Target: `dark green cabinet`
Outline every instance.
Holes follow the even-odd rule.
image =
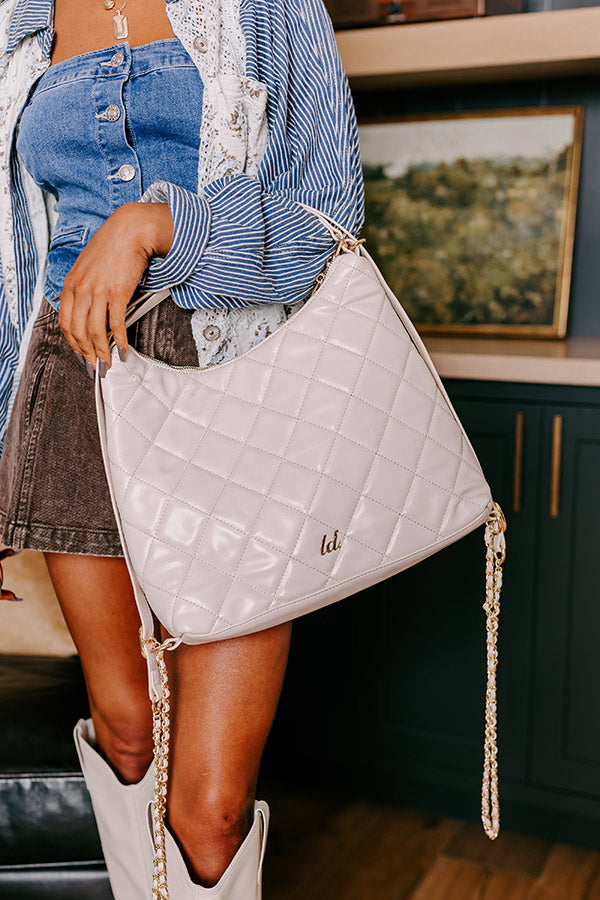
[[[507,515],[509,529],[499,636],[498,709],[501,813],[504,826],[600,848],[600,602],[597,573],[600,562],[600,398],[599,389],[454,381],[447,386],[480,459],[495,496]],[[481,781],[485,679],[484,550],[482,528],[451,548],[354,598],[297,621],[286,688],[266,763],[267,770],[292,750],[295,772],[410,805],[478,820]]]
[[[600,591],[598,581],[600,558],[599,505],[600,461],[600,409],[591,407],[548,406],[544,423],[544,455],[542,470],[551,473],[541,497],[542,513],[539,526],[539,578],[534,697],[534,733],[532,749],[532,775],[536,782],[600,799]],[[562,422],[560,480],[557,484],[557,509],[553,518],[549,513],[552,460],[552,425],[559,417]]]

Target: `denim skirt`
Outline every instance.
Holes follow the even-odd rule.
[[[45,299],[35,322],[0,461],[0,542],[9,547],[42,551],[119,557],[123,555],[103,464],[96,417],[94,384],[68,344],[58,324],[58,314]],[[129,341],[138,351],[175,365],[198,365],[198,355],[191,327],[192,311],[180,309],[169,297],[130,328]]]

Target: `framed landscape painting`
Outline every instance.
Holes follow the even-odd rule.
[[[543,337],[564,337],[566,331],[583,121],[583,107],[556,107],[366,121],[359,128],[366,197],[366,224],[363,232],[368,247],[403,306],[421,332],[467,333]]]

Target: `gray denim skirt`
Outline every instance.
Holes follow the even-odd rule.
[[[58,313],[44,300],[34,324],[24,368],[9,423],[4,450],[0,462],[0,542],[11,548],[104,556],[124,556],[112,507],[102,459],[97,425],[93,382],[69,346],[58,324]],[[130,329],[129,341],[139,351],[174,365],[198,365],[198,357],[190,322],[192,311],[183,310],[168,298]]]

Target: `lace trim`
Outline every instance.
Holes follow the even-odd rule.
[[[301,301],[293,305],[275,304],[264,304],[238,309],[203,309],[195,311],[191,318],[192,331],[198,352],[198,363],[201,368],[226,362],[248,351],[274,332],[302,307],[306,301]],[[207,339],[206,333],[218,336],[211,340]]]
[[[0,73],[3,79],[0,94],[0,249],[5,297],[11,320],[19,334],[24,327],[19,306],[17,267],[18,263],[14,242],[13,208],[11,194],[10,175],[13,162],[11,158],[13,133],[19,113],[25,103],[30,87],[48,66],[49,61],[42,58],[36,34],[24,39],[21,53],[7,56],[4,48],[0,49]],[[42,194],[27,172],[21,167],[26,200],[32,219],[38,225],[32,229],[40,259],[44,259],[47,237]],[[0,33],[7,35],[12,9],[9,3],[0,7]]]
[[[263,83],[246,75],[245,42],[240,22],[240,0],[223,0],[207,4],[200,0],[176,0],[167,5],[167,12],[173,28],[200,72],[204,89],[199,141],[198,192],[215,179],[241,173],[256,176],[269,139],[266,114],[267,90]],[[288,317],[279,304],[239,310],[197,310],[190,319],[197,346],[200,366],[212,365],[227,361],[249,349],[282,324]],[[210,325],[218,327],[222,337],[219,342],[205,340],[204,331]]]
[[[268,129],[266,117],[267,89],[263,83],[245,76],[245,42],[240,20],[240,0],[224,0],[206,4],[200,0],[176,0],[167,5],[167,12],[173,28],[199,70],[204,86],[203,105],[199,141],[198,190],[217,178],[244,172],[252,177],[256,174],[268,141]]]

